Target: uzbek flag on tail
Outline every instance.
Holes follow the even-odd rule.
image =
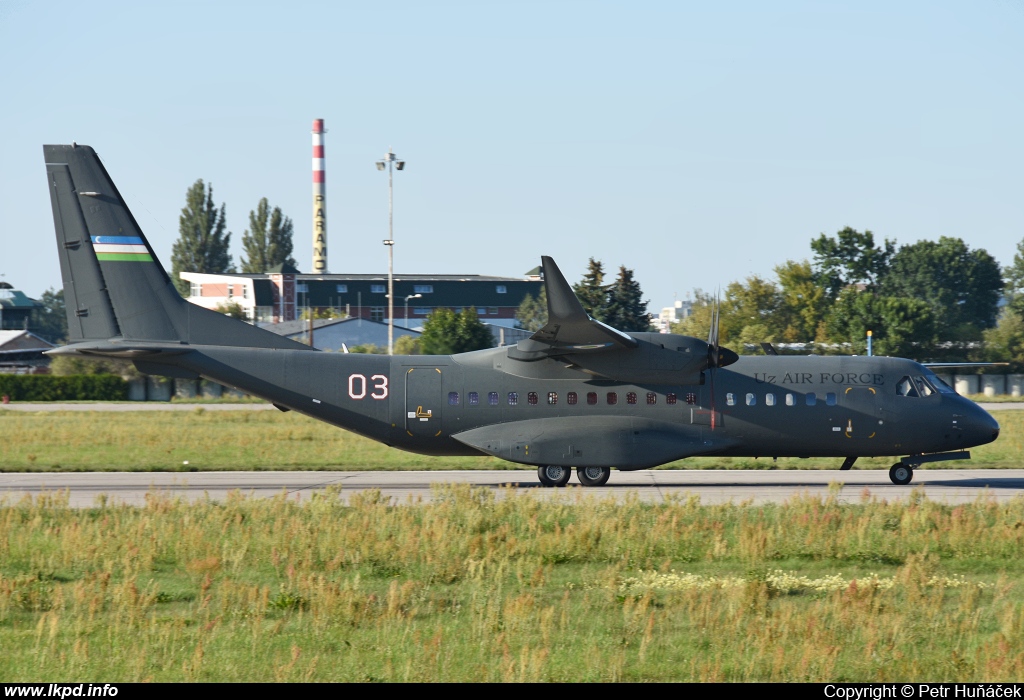
[[[140,237],[128,236],[92,236],[91,239],[98,261],[125,261],[152,262],[153,259],[143,241]]]

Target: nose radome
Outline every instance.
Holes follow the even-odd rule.
[[[994,441],[998,438],[1000,431],[1000,427],[997,421],[986,411],[979,406],[975,405],[969,416],[971,437],[974,444],[986,444]]]

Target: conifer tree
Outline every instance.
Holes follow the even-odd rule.
[[[258,204],[257,209],[249,212],[249,228],[244,232],[242,240],[244,255],[241,261],[243,273],[263,273],[278,265],[285,264],[296,268],[296,262],[292,256],[293,248],[293,225],[291,219],[284,216],[279,207],[270,208],[267,198],[262,198]]]
[[[179,277],[179,272],[223,273],[234,271],[229,250],[231,232],[225,232],[226,224],[225,204],[218,209],[214,204],[212,194],[212,184],[208,186],[200,178],[187,190],[186,205],[182,210],[179,222],[180,237],[172,246],[172,281],[183,296],[188,296],[189,283]]]
[[[647,302],[642,299],[642,291],[640,286],[633,276],[633,271],[624,266],[620,266],[619,274],[614,284],[610,288],[605,318],[599,320],[619,330],[641,332],[650,330],[650,315],[647,311]]]
[[[604,273],[602,263],[590,257],[588,264],[588,270],[581,281],[574,286],[574,292],[589,315],[595,319],[607,323],[606,317],[609,299],[609,289],[604,283]]]

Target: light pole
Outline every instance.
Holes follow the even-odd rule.
[[[410,299],[420,298],[424,295],[421,294],[413,294],[405,297],[405,328],[408,329],[408,303]]]
[[[377,169],[381,171],[387,169],[388,173],[389,197],[389,238],[383,241],[384,245],[388,247],[388,258],[389,262],[388,275],[388,355],[393,355],[393,329],[394,325],[393,312],[393,250],[394,246],[393,231],[393,169],[404,170],[405,162],[398,159],[389,146],[389,151],[382,160],[376,163]]]

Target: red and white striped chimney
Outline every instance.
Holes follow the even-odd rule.
[[[313,219],[313,252],[312,261],[314,273],[327,273],[327,230],[326,217],[324,136],[326,132],[323,119],[315,119],[313,123],[312,133]]]

